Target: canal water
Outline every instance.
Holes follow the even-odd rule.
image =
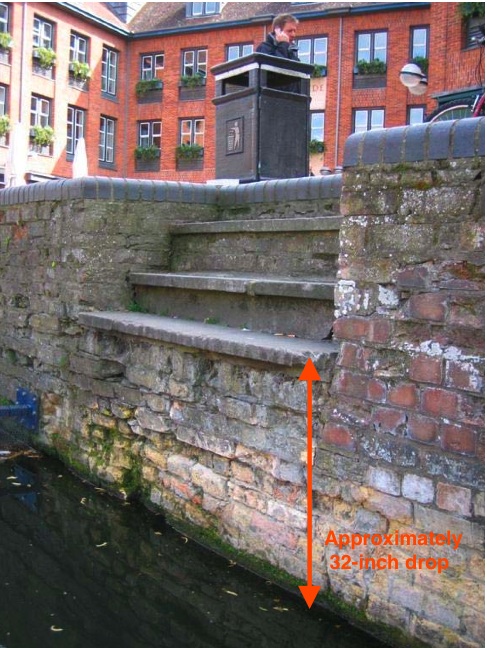
[[[165,524],[163,518],[133,504],[124,503],[77,479],[61,464],[51,459],[25,456],[0,461],[0,648],[318,648],[379,648],[382,644],[315,605],[309,611],[298,591],[295,595],[279,588],[200,546]]]

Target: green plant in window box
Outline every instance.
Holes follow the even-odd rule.
[[[11,49],[13,46],[13,41],[11,36],[9,32],[0,32],[0,49],[7,50]]]
[[[357,74],[363,75],[380,74],[386,74],[387,66],[385,62],[377,59],[377,58],[371,61],[359,60],[357,64],[355,69]]]
[[[203,157],[204,148],[197,144],[182,144],[176,148],[176,155],[177,159],[198,159]]]
[[[136,93],[138,96],[142,96],[151,91],[156,90],[162,89],[163,85],[162,79],[154,78],[152,79],[142,79],[137,82],[136,87]]]
[[[4,114],[0,116],[0,137],[3,137],[10,131],[11,127],[10,118],[8,114]]]
[[[326,147],[324,142],[316,139],[312,139],[309,143],[309,153],[312,154],[321,154],[325,152],[326,151]]]
[[[153,144],[146,146],[137,146],[134,151],[136,159],[140,159],[148,161],[149,160],[153,160],[159,158],[161,154],[160,148]]]
[[[75,60],[70,62],[69,67],[70,72],[72,73],[75,79],[84,81],[88,80],[91,76],[92,72],[88,64],[88,63]]]
[[[41,147],[49,146],[53,143],[54,139],[54,131],[52,127],[47,125],[46,126],[36,125],[30,129],[30,135],[33,140],[34,144]]]
[[[475,18],[480,18],[485,16],[485,2],[459,2],[458,6],[461,16],[466,19]]]
[[[44,69],[51,69],[55,65],[56,61],[56,55],[55,51],[51,48],[38,47],[34,49],[33,54],[34,58],[38,60],[39,66]]]
[[[185,87],[191,88],[203,86],[206,82],[206,77],[202,74],[198,73],[194,75],[183,75],[180,77],[181,85]]]
[[[427,75],[429,64],[429,59],[425,57],[419,56],[417,56],[413,58],[412,62],[419,66],[423,74]]]
[[[313,73],[312,71],[311,77],[314,78],[319,78],[326,77],[327,75],[327,67],[326,65],[314,64]]]

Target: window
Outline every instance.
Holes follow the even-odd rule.
[[[194,76],[199,75],[204,78],[206,78],[207,72],[207,49],[199,49],[197,50],[187,50],[183,52],[182,76]]]
[[[141,56],[141,65],[140,78],[143,80],[150,80],[156,78],[162,78],[158,73],[164,69],[164,53],[156,53],[154,54],[147,54]]]
[[[227,46],[226,59],[227,61],[231,61],[242,57],[252,53],[253,51],[253,43],[243,44],[229,45]]]
[[[71,31],[70,44],[70,61],[78,61],[82,63],[87,63],[88,53],[88,40],[85,38]]]
[[[53,48],[53,42],[54,29],[52,23],[46,21],[38,17],[34,17],[33,34],[33,43],[34,47]]]
[[[357,35],[356,62],[363,61],[369,63],[377,59],[378,60],[386,63],[387,57],[387,32],[383,31],[377,31],[375,32],[361,33]]]
[[[384,109],[358,109],[354,111],[354,127],[353,132],[361,132],[371,130],[384,128]]]
[[[311,132],[310,139],[315,140],[320,142],[324,142],[324,122],[325,116],[323,112],[311,112]]]
[[[187,2],[186,5],[186,17],[195,17],[207,15],[219,14],[225,2]]]
[[[8,5],[4,3],[0,3],[0,32],[8,32],[9,30],[9,12]]]
[[[193,119],[184,119],[180,120],[180,145],[198,145],[204,148],[204,131],[205,123],[204,119],[198,118]]]
[[[7,114],[7,87],[3,85],[0,85],[0,116],[3,115]]]
[[[297,39],[297,43],[299,48],[299,58],[302,63],[312,64],[326,66],[327,64],[328,41],[328,37],[324,36],[323,37],[313,38]]]
[[[102,92],[114,96],[116,93],[118,62],[118,52],[107,47],[103,47],[101,75],[101,88]]]
[[[424,122],[425,110],[425,106],[409,106],[408,108],[407,125],[421,124]]]
[[[143,122],[139,122],[138,139],[138,147],[144,147],[155,146],[161,150],[162,132],[162,121],[145,121]]]
[[[7,86],[0,85],[0,117],[8,113],[7,108]],[[7,141],[7,133],[3,134],[5,135],[0,136],[0,145],[6,145]]]
[[[410,50],[410,58],[414,59],[417,57],[428,58],[429,42],[429,27],[414,27],[411,29]]]
[[[32,95],[31,100],[31,111],[30,126],[50,126],[51,108],[50,100],[37,95]]]
[[[110,164],[114,163],[114,157],[115,153],[114,149],[115,145],[115,120],[109,117],[101,116],[100,119],[99,155],[99,161]]]
[[[85,121],[85,111],[81,109],[72,106],[68,106],[67,117],[67,137],[66,150],[67,154],[74,155],[76,148],[79,139],[84,137]]]

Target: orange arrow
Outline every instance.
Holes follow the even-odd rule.
[[[309,608],[311,608],[321,587],[312,585],[312,557],[313,553],[312,518],[312,472],[313,458],[312,435],[312,381],[321,379],[311,359],[308,359],[299,379],[307,382],[307,585],[298,586]]]

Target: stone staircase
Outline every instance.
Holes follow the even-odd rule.
[[[81,323],[93,327],[221,353],[286,365],[303,365],[310,356],[317,365],[327,363],[336,350],[336,344],[329,340],[334,317],[334,292],[340,216],[321,216],[317,217],[244,219],[175,224],[171,230],[171,256],[168,272],[133,272],[129,278],[134,290],[134,300],[141,312],[119,313],[80,313]]]

